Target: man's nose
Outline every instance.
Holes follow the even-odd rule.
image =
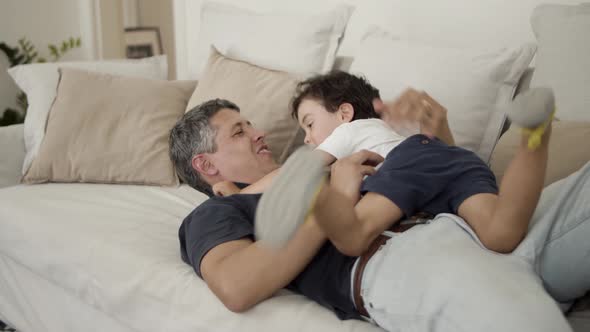
[[[254,129],[253,128],[252,135],[252,139],[256,142],[264,139],[266,134],[265,133],[265,132],[260,130]]]

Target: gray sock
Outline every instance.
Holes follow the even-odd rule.
[[[263,194],[256,209],[255,226],[255,238],[275,248],[279,248],[285,245],[305,219],[313,204],[317,193],[326,175],[324,162],[316,152],[305,146],[300,148],[292,154],[281,168],[278,174],[273,180],[271,186]]]
[[[519,127],[526,128],[535,128],[547,121],[555,109],[555,100],[552,88],[541,87],[537,87],[520,94],[508,105],[506,112],[510,120]]]

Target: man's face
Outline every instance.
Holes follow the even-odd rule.
[[[214,115],[210,120],[210,124],[216,131],[215,141],[217,148],[216,152],[207,154],[210,161],[218,171],[217,179],[234,182],[249,183],[253,183],[278,167],[272,156],[271,152],[264,141],[264,133],[254,128],[251,123],[241,116],[240,113],[230,109],[223,109]]]

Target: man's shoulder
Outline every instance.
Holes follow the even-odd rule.
[[[187,217],[184,222],[185,223],[191,222],[193,220],[197,220],[201,221],[215,219],[210,217],[216,217],[218,218],[238,213],[252,214],[255,209],[260,198],[261,194],[237,194],[225,197],[213,196],[195,208]]]
[[[183,220],[178,233],[181,251],[181,256],[184,261],[193,266],[197,274],[201,277],[200,270],[200,264],[201,260],[209,250],[222,243],[235,240],[246,237],[253,237],[253,225],[256,206],[260,195],[246,195],[238,194],[226,197],[212,197],[198,206]]]
[[[207,208],[214,206],[216,207],[221,206],[231,206],[235,207],[245,205],[257,204],[262,194],[236,194],[224,197],[220,196],[213,196],[208,199],[200,205],[195,208],[197,209],[201,207]]]

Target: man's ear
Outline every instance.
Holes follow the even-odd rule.
[[[191,162],[193,169],[204,175],[210,176],[214,176],[218,174],[218,170],[205,154],[197,154],[192,158]]]
[[[352,104],[348,103],[344,103],[340,105],[338,110],[340,115],[341,120],[345,122],[351,122],[354,117],[354,108]]]

